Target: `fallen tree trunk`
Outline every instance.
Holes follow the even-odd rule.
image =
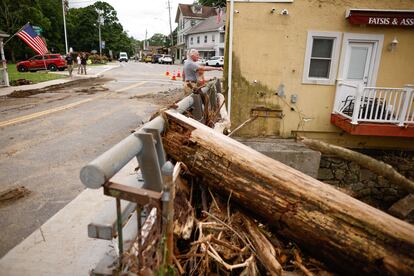
[[[339,271],[351,273],[366,273],[414,275],[414,226],[402,221],[357,200],[339,191],[334,188],[266,156],[193,120],[175,112],[167,111],[168,127],[163,138],[165,150],[173,158],[184,163],[192,173],[201,176],[210,187],[225,194],[231,194],[231,198],[266,223],[276,226],[278,233],[293,240],[317,256],[325,260],[327,264]]]
[[[367,169],[377,174],[386,178],[391,182],[402,187],[406,191],[409,193],[414,193],[414,182],[408,179],[395,170],[392,166],[381,161],[379,161],[369,156],[338,146],[329,144],[324,142],[306,138],[300,137],[299,140],[304,144],[310,148],[321,152],[325,154],[335,155],[343,159],[354,162]]]

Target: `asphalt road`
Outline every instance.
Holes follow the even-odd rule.
[[[162,91],[183,86],[181,81],[171,81],[165,74],[167,67],[170,72],[183,68],[175,66],[129,62],[121,64],[119,68],[106,72],[103,79],[76,87],[65,88],[24,98],[0,98],[0,191],[19,186],[24,186],[31,191],[29,196],[7,204],[0,205],[0,257],[4,256],[7,252],[40,226],[79,194],[85,188],[79,179],[79,170],[86,164],[124,138],[160,107],[157,103],[140,102],[135,96]],[[210,72],[206,77],[221,76],[219,72]]]

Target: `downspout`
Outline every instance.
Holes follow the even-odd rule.
[[[234,5],[234,0],[230,0],[230,16],[229,43],[229,52],[228,50],[229,55],[229,59],[228,76],[228,104],[228,109],[227,107],[228,113],[228,118],[231,122],[231,109],[232,89],[232,58],[233,30],[233,25]]]

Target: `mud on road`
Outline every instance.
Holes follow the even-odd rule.
[[[2,148],[0,152],[2,184],[0,182],[0,194],[4,201],[0,206],[0,226],[2,233],[0,240],[0,258],[46,221],[80,193],[84,189],[78,178],[80,168],[95,157],[115,144],[133,128],[137,127],[157,110],[164,108],[180,100],[183,96],[182,89],[171,89],[166,91],[162,88],[146,95],[129,97],[127,93],[118,93],[106,87],[105,83],[112,79],[105,78],[84,80],[81,82],[32,91],[16,92],[12,95],[0,97],[0,117],[2,122],[50,110],[91,98],[97,98],[74,108],[66,109],[66,113],[58,112],[45,115],[39,119],[28,120],[21,124],[17,123],[10,127],[0,127]],[[28,189],[23,192],[18,190],[9,191],[23,185]]]

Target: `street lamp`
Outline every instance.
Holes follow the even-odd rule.
[[[65,44],[65,48],[66,52],[64,53],[67,54],[68,52],[68,47],[67,36],[66,25],[66,21],[65,16],[67,11],[69,7],[69,5],[68,0],[62,0],[62,4],[63,18],[64,30]]]

